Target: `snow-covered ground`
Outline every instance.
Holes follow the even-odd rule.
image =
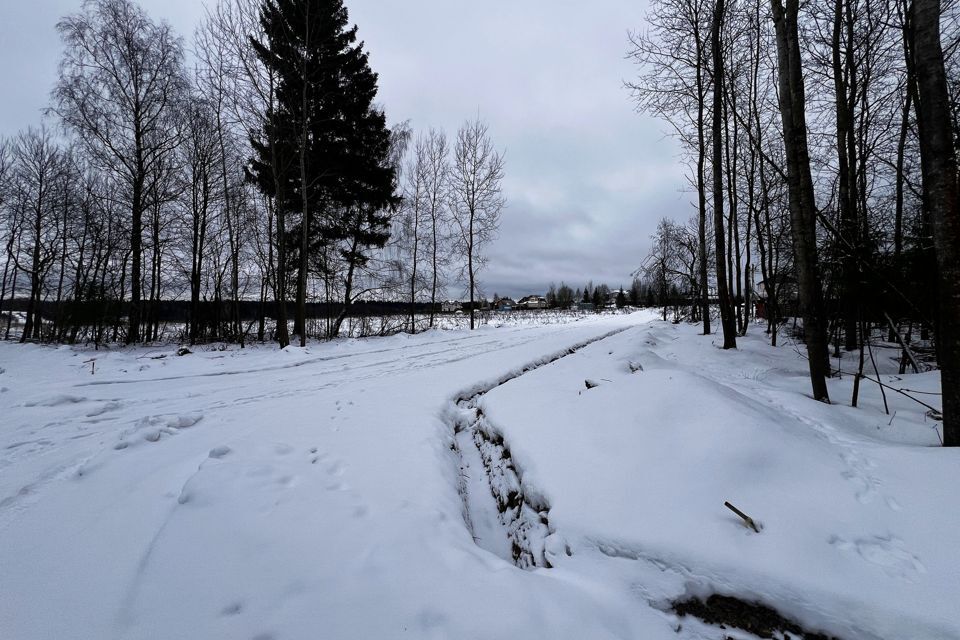
[[[848,408],[851,379],[832,381],[833,407],[808,399],[804,362],[789,344],[773,350],[756,334],[742,341],[738,352],[724,352],[690,326],[666,324],[641,311],[546,325],[484,327],[476,331],[440,331],[294,348],[203,351],[177,358],[173,348],[99,351],[0,344],[0,638],[528,638],[745,638],[742,632],[716,629],[670,612],[672,599],[719,592],[762,601],[811,628],[846,638],[960,638],[960,511],[955,500],[960,474],[959,452],[937,448],[935,425],[906,397],[890,394],[892,418],[884,414],[877,386],[864,381],[860,409]],[[886,379],[894,385],[935,392],[936,373]],[[762,525],[755,534],[722,505],[728,499]]]

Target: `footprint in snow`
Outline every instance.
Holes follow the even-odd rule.
[[[148,416],[141,419],[132,430],[122,434],[120,441],[114,446],[114,450],[124,450],[136,442],[128,438],[139,433],[142,440],[153,443],[160,441],[163,437],[176,435],[181,430],[189,428],[195,425],[203,418],[203,414],[186,414],[170,416]]]
[[[926,568],[917,556],[906,549],[902,540],[893,536],[871,536],[849,540],[833,535],[829,540],[830,544],[844,551],[855,551],[862,559],[871,564],[881,567],[886,574],[909,583],[915,583],[918,575],[926,573]]]
[[[97,417],[109,412],[115,411],[119,409],[123,406],[120,402],[114,401],[109,401],[104,403],[100,406],[90,411],[86,415],[86,417],[91,418]]]

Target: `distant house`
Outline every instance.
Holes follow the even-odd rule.
[[[607,299],[608,306],[611,304],[616,305],[616,301],[619,294],[622,293],[626,299],[629,299],[629,292],[621,289],[617,289],[610,292]]]
[[[547,300],[541,296],[531,295],[520,299],[517,304],[518,308],[529,309],[545,309],[549,307]]]
[[[755,291],[754,312],[757,318],[769,319],[770,313],[770,301],[774,294],[776,295],[778,320],[799,315],[799,298],[798,281],[790,274],[776,274],[773,278],[760,280]]]
[[[509,311],[517,308],[517,302],[512,299],[508,297],[498,298],[494,301],[494,308],[499,311]]]
[[[594,311],[595,309],[594,304],[590,302],[575,302],[570,305],[569,310],[574,311]]]
[[[798,295],[798,284],[796,278],[788,274],[776,274],[768,280],[764,279],[759,282],[759,288],[758,292],[761,297],[768,298],[775,292],[781,301],[793,298]]]
[[[453,313],[462,310],[463,305],[460,301],[454,300],[448,300],[441,303],[441,311],[445,313]]]

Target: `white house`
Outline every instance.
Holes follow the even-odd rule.
[[[519,308],[528,309],[545,309],[549,307],[547,300],[541,296],[531,295],[520,299],[517,305]]]

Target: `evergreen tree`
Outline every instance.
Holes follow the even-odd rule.
[[[639,306],[640,302],[641,295],[642,285],[641,281],[635,277],[632,282],[631,287],[629,294],[629,301],[632,306]]]
[[[353,274],[367,262],[366,248],[383,246],[387,241],[390,215],[397,202],[395,194],[395,168],[389,158],[390,135],[383,112],[372,105],[377,91],[377,76],[369,67],[367,54],[357,39],[357,27],[349,27],[347,10],[341,0],[264,0],[259,17],[264,35],[262,40],[250,39],[255,52],[275,78],[276,101],[263,130],[254,133],[251,173],[260,189],[275,200],[278,215],[294,222],[278,240],[285,246],[287,259],[279,268],[297,273],[295,330],[305,345],[305,303],[308,269],[312,264],[333,271],[337,256],[346,262],[344,307],[350,303]]]

